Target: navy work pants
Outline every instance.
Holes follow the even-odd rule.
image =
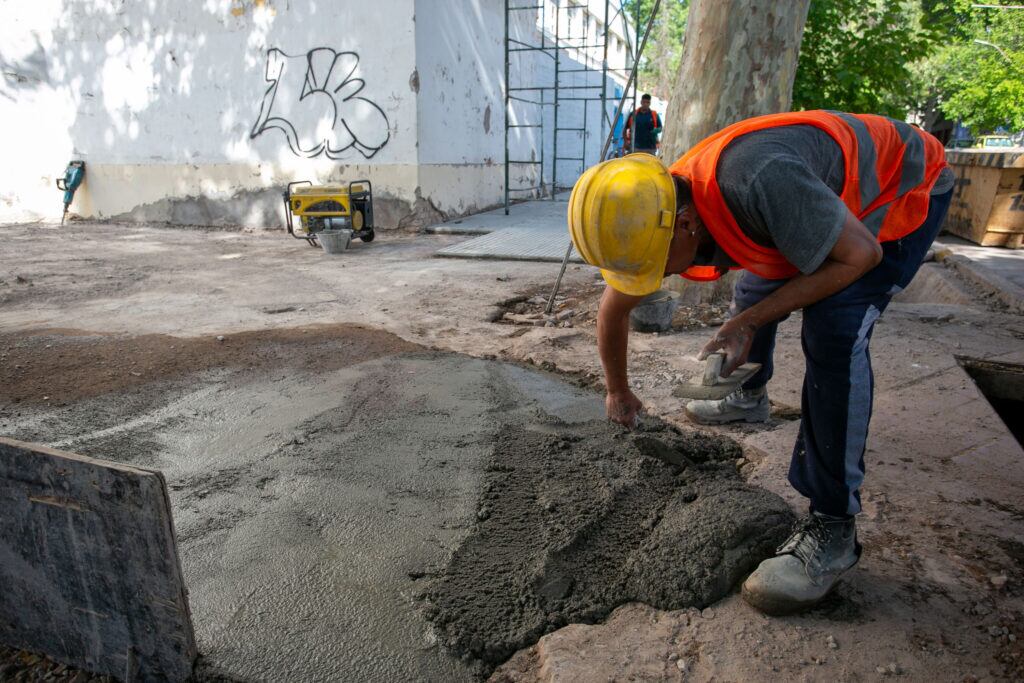
[[[803,309],[801,339],[805,358],[801,426],[790,464],[789,479],[794,488],[809,499],[812,510],[835,516],[856,515],[861,509],[859,490],[865,473],[864,453],[872,407],[873,383],[869,346],[874,324],[893,296],[907,286],[916,274],[927,251],[940,229],[951,199],[952,191],[931,197],[927,218],[917,230],[902,239],[883,243],[883,260],[879,265],[845,289]],[[749,390],[765,386],[772,377],[775,338],[779,320],[757,330],[748,360],[762,364],[761,370],[743,385]],[[746,272],[736,285],[732,307],[733,314],[753,306],[784,284],[786,280],[768,280]]]

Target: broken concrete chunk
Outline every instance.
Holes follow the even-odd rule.
[[[540,314],[520,314],[505,312],[503,318],[515,324],[523,325],[540,326],[546,322]]]

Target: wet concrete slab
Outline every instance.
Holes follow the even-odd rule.
[[[77,384],[54,382],[56,401],[34,399],[35,373],[13,375],[0,399],[11,408],[0,423],[1,432],[162,471],[168,484],[203,669],[247,680],[472,680],[565,620],[594,621],[628,599],[644,599],[659,605],[706,604],[728,590],[749,565],[770,550],[791,517],[780,499],[742,484],[734,468],[739,448],[724,439],[684,437],[655,419],[648,434],[634,438],[604,420],[601,396],[546,373],[506,363],[423,349],[382,333],[350,326],[234,335],[211,346],[206,339],[139,338],[140,350],[129,339],[70,335],[22,336],[1,346],[16,365],[64,358],[63,373],[84,381],[92,371],[110,379],[99,394],[74,394]],[[469,636],[480,616],[437,621],[454,592],[475,592],[491,626]],[[171,360],[141,383],[128,368],[141,366],[153,346],[174,346]],[[529,600],[538,589],[541,601],[515,619],[488,603],[487,595]],[[537,585],[534,571],[566,584],[553,599]],[[182,369],[224,346],[221,366],[211,361],[190,374]],[[295,361],[314,347],[313,363]],[[476,573],[476,559],[489,568]]]
[[[416,350],[396,339],[396,354],[332,369],[273,367],[276,356],[268,356],[254,368],[227,366],[128,387],[53,407],[21,401],[0,420],[0,431],[160,470],[168,481],[199,648],[206,668],[249,680],[469,680],[470,670],[438,643],[417,602],[421,578],[440,569],[474,522],[480,479],[500,424],[548,415],[570,422],[600,417],[601,403],[591,394],[537,372],[467,357]],[[338,348],[370,341],[338,330]],[[82,365],[90,365],[86,349],[76,346]],[[299,348],[277,349],[286,356]],[[178,340],[178,351],[190,343]]]

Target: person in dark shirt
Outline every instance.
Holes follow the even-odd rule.
[[[626,149],[638,153],[656,154],[658,146],[658,139],[663,127],[663,120],[651,107],[651,94],[644,94],[641,99],[641,106],[627,118],[624,127],[624,140]],[[635,141],[635,145],[631,145],[631,141]],[[635,139],[633,136],[635,125]]]
[[[630,311],[673,273],[698,281],[718,280],[729,268],[746,270],[736,284],[730,316],[700,353],[724,352],[723,378],[749,359],[762,367],[735,392],[722,400],[691,401],[686,407],[687,418],[701,424],[765,421],[770,413],[767,386],[773,371],[773,352],[778,324],[796,310],[802,311],[801,338],[805,361],[800,428],[791,459],[788,482],[808,500],[808,512],[774,557],[766,559],[743,584],[742,597],[769,615],[793,612],[817,604],[861,557],[855,519],[861,511],[860,488],[864,480],[866,443],[872,410],[873,378],[869,350],[873,327],[894,295],[909,284],[940,229],[952,196],[954,179],[938,139],[904,122],[880,116],[805,110],[741,120],[700,142],[668,168],[643,153],[601,163],[580,176],[569,202],[569,226],[574,245],[587,262],[600,267],[607,284],[597,318],[598,349],[605,372],[607,414],[611,420],[632,428],[643,405],[629,386],[626,363]]]

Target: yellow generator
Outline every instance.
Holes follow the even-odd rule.
[[[286,208],[287,232],[295,238],[306,240],[311,246],[317,246],[317,233],[326,230],[353,230],[353,236],[370,243],[374,237],[372,186],[369,180],[357,180],[344,185],[313,185],[311,181],[299,181],[288,184],[284,197]],[[297,226],[294,218],[299,218]]]

